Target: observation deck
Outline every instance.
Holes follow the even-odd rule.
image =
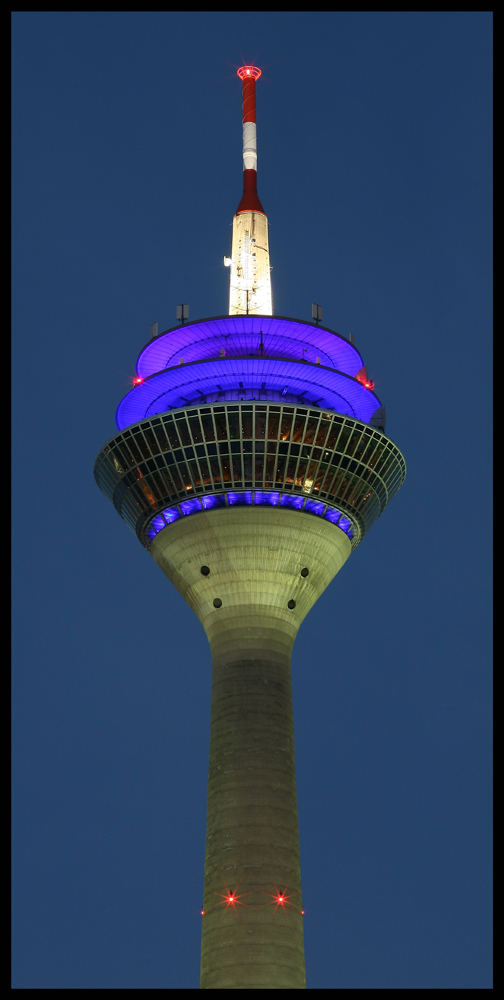
[[[363,359],[353,344],[327,328],[281,317],[225,316],[180,326],[154,337],[139,354],[134,386],[118,406],[116,418],[120,432],[106,444],[96,460],[95,475],[99,486],[148,549],[157,534],[181,518],[218,508],[256,506],[283,508],[321,518],[347,535],[354,549],[400,487],[405,477],[405,462],[398,448],[383,434],[384,408],[367,383]]]

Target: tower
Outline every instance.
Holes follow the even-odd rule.
[[[153,336],[139,354],[133,387],[117,407],[118,432],[101,450],[95,464],[96,482],[197,615],[208,637],[212,661],[212,694],[202,937],[201,988],[302,988],[306,986],[291,686],[291,652],[302,620],[402,484],[406,467],[400,451],[384,433],[385,415],[357,348],[348,339],[316,323],[272,316],[267,218],[257,193],[255,89],[261,70],[245,65],[238,70],[243,92],[243,195],[233,219],[229,315],[188,323]]]

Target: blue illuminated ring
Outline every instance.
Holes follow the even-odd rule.
[[[285,494],[275,491],[247,490],[249,491],[229,491],[219,494],[211,494],[185,500],[166,508],[154,516],[145,529],[145,536],[152,541],[157,534],[176,520],[205,510],[246,505],[266,505],[296,510],[312,515],[322,517],[339,527],[351,540],[355,534],[349,518],[338,509],[321,501],[290,494]]]
[[[368,423],[381,404],[377,396],[355,379],[339,371],[306,362],[287,359],[250,358],[228,358],[190,363],[171,368],[148,377],[137,385],[123,398],[116,411],[116,423],[120,430],[142,420],[175,408],[203,402],[207,396],[220,392],[232,392],[235,399],[250,398],[260,399],[263,389],[293,396],[305,405],[315,405]]]
[[[225,351],[227,357],[257,355],[262,345],[264,356],[287,357],[293,360],[305,360],[315,364],[318,357],[322,365],[333,368],[354,377],[364,364],[362,357],[353,344],[340,335],[323,327],[282,317],[248,315],[219,317],[182,325],[158,335],[143,348],[137,362],[137,375],[144,378],[179,364],[183,358],[184,363],[219,357],[221,351]]]

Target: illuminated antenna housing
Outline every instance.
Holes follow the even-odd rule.
[[[257,194],[256,86],[256,82],[262,74],[258,67],[246,65],[238,69],[237,74],[242,82],[243,104],[243,193],[233,220],[232,249],[231,258],[225,258],[225,264],[230,267],[229,315],[272,315],[272,301],[267,217]]]

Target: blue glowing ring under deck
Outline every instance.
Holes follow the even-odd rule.
[[[182,501],[163,510],[151,520],[145,532],[146,536],[152,541],[157,534],[176,520],[202,511],[225,507],[252,505],[260,505],[279,506],[322,517],[336,525],[352,540],[354,533],[350,519],[338,509],[324,502],[300,496],[272,491],[247,490],[249,491],[229,491],[219,494],[211,494]]]
[[[173,408],[195,405],[203,401],[205,396],[219,391],[236,392],[236,399],[253,391],[255,400],[260,399],[263,385],[266,389],[290,394],[302,399],[303,405],[315,405],[368,423],[381,404],[377,396],[355,379],[341,372],[319,365],[285,359],[247,358],[229,358],[184,364],[152,375],[133,387],[120,403],[116,412],[116,422],[119,430]]]

